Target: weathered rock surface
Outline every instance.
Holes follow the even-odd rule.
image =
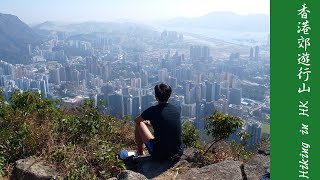
[[[253,180],[260,179],[263,175],[270,174],[270,158],[271,157],[258,154],[257,156],[256,156],[245,164],[244,167],[244,171],[248,180]]]
[[[263,144],[262,147],[259,148],[258,153],[264,155],[270,155],[270,141],[269,143]]]
[[[122,171],[118,176],[118,180],[147,180],[147,178],[143,175],[139,173],[134,172],[129,170],[124,170],[126,171]]]
[[[245,163],[238,161],[225,161],[199,168],[199,164],[205,159],[197,149],[191,148],[185,150],[184,153],[179,162],[175,164],[170,160],[161,162],[153,161],[150,156],[128,159],[126,162],[128,170],[123,171],[116,177],[111,178],[110,180],[114,180],[118,179],[125,180],[138,180],[155,179],[159,180],[176,179],[185,180],[202,179],[207,180],[211,179],[218,180],[226,180],[230,179],[235,180],[240,180],[244,179],[251,180],[269,179],[270,175],[270,151],[270,145],[259,150],[259,154],[249,161]],[[32,180],[62,179],[56,169],[45,164],[44,162],[33,157],[27,158],[16,161],[12,179]]]
[[[40,159],[40,161],[33,157],[29,157],[29,158],[17,160],[15,163],[15,167],[13,173],[13,177],[10,179],[19,180],[45,180],[56,179],[60,179],[59,174],[56,170],[56,169],[47,165],[42,161]]]
[[[186,172],[187,173],[179,174],[177,177],[178,180],[187,180],[200,179],[207,180],[211,179],[218,180],[229,180],[227,179],[234,180],[241,180],[243,179],[242,174],[240,167],[242,166],[242,162],[238,161],[226,161],[214,164],[200,168],[193,168]]]
[[[149,179],[155,178],[161,174],[166,171],[174,165],[171,161],[158,162],[154,161],[147,161],[139,163],[135,166],[135,167],[134,171],[142,174],[148,178]]]
[[[198,163],[203,161],[204,159],[204,158],[200,151],[194,148],[187,148],[189,149],[185,149],[183,155],[181,156],[181,160],[186,160],[191,163]]]

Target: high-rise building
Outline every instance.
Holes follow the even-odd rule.
[[[146,70],[142,70],[141,73],[141,83],[142,87],[144,87],[148,86],[148,72]]]
[[[231,88],[229,91],[229,95],[228,104],[232,104],[239,105],[241,104],[242,93],[242,89],[240,88]]]
[[[211,102],[215,100],[215,83],[212,83],[207,81],[206,84],[206,102]]]
[[[255,58],[254,56],[255,61],[256,61],[260,60],[259,55],[259,46],[256,46],[255,49]]]
[[[141,114],[140,107],[140,96],[133,96],[132,99],[132,117],[133,119],[140,115]]]
[[[216,84],[215,89],[215,100],[218,101],[216,100],[220,99],[221,90],[220,85],[221,84]]]
[[[207,46],[195,46],[195,45],[190,47],[190,58],[193,60],[204,60],[209,58],[210,56],[210,48]]]
[[[66,81],[66,72],[65,67],[61,67],[59,70],[60,77],[60,81]]]
[[[181,105],[182,109],[182,116],[190,118],[195,118],[196,116],[196,103],[192,103],[194,104],[183,104]]]
[[[131,81],[131,87],[136,88],[141,88],[141,78],[132,78]]]
[[[195,94],[194,98],[195,96],[195,102],[197,102],[197,103],[201,101],[202,100],[201,95],[201,86],[197,85],[199,86],[197,86],[194,88]]]
[[[130,116],[132,115],[132,98],[130,96],[126,95],[127,96],[123,96],[124,106],[124,114]]]
[[[70,67],[69,65],[65,67],[66,81],[72,82],[73,81],[72,76],[72,70],[71,65]]]
[[[40,86],[41,94],[43,98],[47,98],[47,95],[46,84],[45,80],[41,80],[40,82]]]
[[[79,87],[80,83],[79,74],[80,74],[78,70],[74,69],[72,71],[72,79],[75,84],[76,87]]]
[[[253,136],[251,138],[247,140],[247,146],[251,149],[255,149],[256,147],[256,145],[258,145],[260,141],[262,128],[261,123],[251,120],[253,121],[247,121],[246,126],[246,132],[251,135]]]
[[[249,59],[252,60],[254,59],[254,50],[252,46],[250,49],[250,54]]]
[[[124,110],[123,95],[119,93],[115,93],[113,94],[109,94],[108,97],[108,105],[111,116],[112,115],[116,117],[118,117],[122,118],[124,115]]]
[[[150,94],[144,94],[146,95],[142,95],[141,98],[141,112],[142,112],[151,106],[153,101],[155,101],[155,99],[154,95]]]
[[[53,68],[55,69],[51,69],[49,72],[49,81],[54,84],[59,85],[60,85],[61,82],[60,77],[60,72],[59,68]]]
[[[160,69],[158,72],[158,81],[161,82],[166,83],[168,76],[168,72],[166,68],[162,68],[164,69]]]
[[[177,87],[177,78],[176,78],[169,76],[168,80],[168,84],[172,89],[176,89]]]
[[[203,83],[201,83],[201,100],[206,100],[206,85]]]

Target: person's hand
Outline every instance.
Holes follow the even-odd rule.
[[[151,122],[149,120],[145,120],[144,123],[148,126],[150,127],[151,126]]]

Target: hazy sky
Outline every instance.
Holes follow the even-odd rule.
[[[17,15],[19,18],[28,23],[40,22],[48,20],[53,21],[74,21],[105,21],[119,19],[131,19],[139,21],[144,21],[166,19],[178,17],[198,17],[216,11],[230,11],[239,14],[256,14],[258,13],[270,15],[270,0],[0,0],[0,12]]]

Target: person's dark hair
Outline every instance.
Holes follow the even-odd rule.
[[[167,102],[171,95],[172,90],[170,86],[162,83],[160,84],[159,84],[154,87],[155,93],[155,97],[161,102]]]

